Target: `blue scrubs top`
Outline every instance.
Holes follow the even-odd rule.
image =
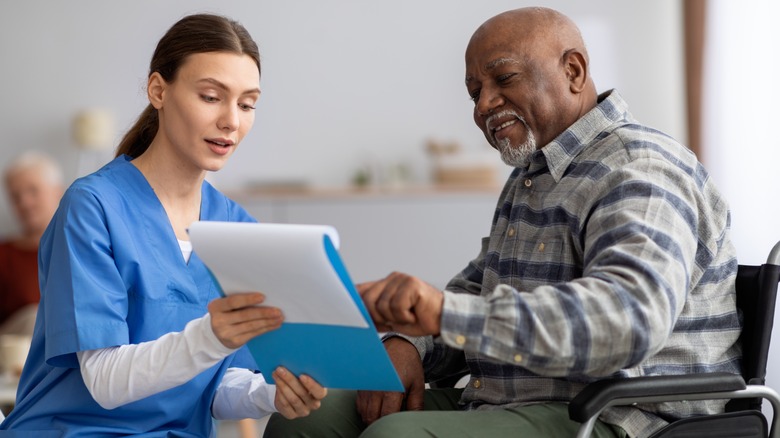
[[[194,252],[189,263],[185,262],[164,208],[143,175],[130,161],[130,156],[120,156],[93,174],[75,181],[63,196],[60,206],[41,240],[39,252],[39,274],[41,298],[30,352],[22,374],[15,407],[0,427],[0,436],[82,436],[206,437],[214,434],[210,408],[216,389],[227,367],[257,368],[245,347],[183,385],[111,410],[102,409],[90,395],[81,377],[76,352],[155,340],[166,333],[183,330],[186,323],[207,313],[207,303],[220,295],[202,260]],[[255,222],[245,210],[204,181],[202,189],[201,220]]]

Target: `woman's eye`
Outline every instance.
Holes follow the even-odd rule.
[[[218,100],[218,98],[212,96],[206,95],[201,95],[202,100],[203,100],[206,102],[212,103],[213,102],[217,102]]]
[[[242,110],[247,111],[253,110],[256,108],[253,106],[249,104],[241,103],[240,102],[239,106]]]

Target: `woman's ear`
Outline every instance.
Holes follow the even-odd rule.
[[[147,94],[150,104],[156,109],[161,109],[163,104],[163,98],[167,87],[167,83],[158,72],[154,72],[149,77],[147,87]]]
[[[577,94],[581,93],[586,87],[588,77],[587,60],[581,52],[575,49],[569,49],[564,55],[564,64],[569,82],[570,91]]]

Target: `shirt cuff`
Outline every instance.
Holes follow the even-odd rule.
[[[219,420],[232,420],[246,418],[261,418],[271,413],[276,412],[275,403],[276,386],[267,383],[262,374],[254,373],[246,369],[234,368],[228,368],[217,389],[212,406],[212,415]]]
[[[483,337],[488,305],[484,297],[444,291],[444,300],[442,314],[440,338],[445,344],[458,349],[472,351],[479,351]]]
[[[224,358],[238,350],[238,348],[235,349],[227,347],[219,340],[213,330],[211,323],[211,317],[210,313],[206,313],[205,316],[197,320],[192,321],[191,324],[197,324],[196,330],[200,333],[198,337],[203,340],[203,350],[210,356],[216,358]]]
[[[414,337],[395,332],[388,332],[383,334],[381,338],[382,342],[384,342],[388,339],[393,338],[399,338],[404,339],[412,344],[416,348],[421,359],[424,361],[427,352],[433,349],[433,337],[427,336]]]

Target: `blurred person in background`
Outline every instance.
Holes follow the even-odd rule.
[[[64,189],[62,170],[57,162],[47,154],[35,151],[29,151],[17,157],[4,169],[3,178],[6,192],[20,229],[17,234],[0,240],[0,334],[31,336],[40,295],[38,283],[38,268],[37,257],[39,240],[57,208]]]

